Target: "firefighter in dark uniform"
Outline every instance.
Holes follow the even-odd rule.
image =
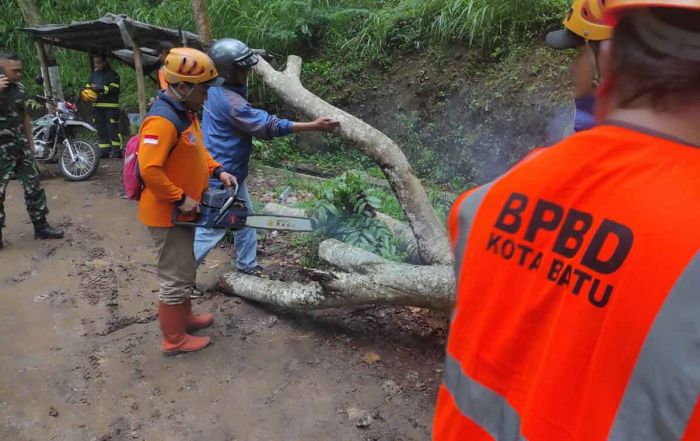
[[[97,95],[93,105],[95,116],[95,124],[98,132],[100,153],[101,158],[107,158],[111,156],[115,158],[123,158],[121,137],[119,130],[120,114],[119,107],[120,77],[111,67],[104,55],[93,56],[94,70],[90,75],[86,90],[93,90]]]
[[[3,248],[2,235],[2,229],[5,225],[4,203],[8,184],[13,174],[18,178],[24,189],[24,197],[28,213],[33,224],[36,239],[59,239],[63,237],[63,232],[50,226],[47,221],[48,208],[46,194],[40,183],[38,170],[33,151],[34,147],[29,116],[26,111],[25,104],[25,91],[20,82],[23,70],[21,61],[16,54],[0,52],[0,249]]]

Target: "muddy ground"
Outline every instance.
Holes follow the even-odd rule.
[[[286,314],[223,295],[214,288],[220,274],[230,268],[231,248],[217,248],[200,271],[198,282],[206,291],[203,299],[197,300],[195,309],[215,311],[215,325],[199,333],[210,335],[215,343],[201,352],[167,359],[160,354],[160,333],[156,318],[157,284],[150,237],[135,216],[135,203],[121,198],[119,161],[104,161],[97,177],[84,183],[69,183],[57,177],[45,179],[53,223],[67,230],[64,241],[34,241],[18,181],[12,181],[6,203],[8,227],[4,230],[6,247],[0,253],[0,441],[210,440],[214,441],[321,440],[429,440],[435,398],[440,379],[446,319],[415,308],[359,308],[307,314]],[[299,259],[286,235],[268,236],[262,245],[262,265]],[[250,185],[259,198],[275,186],[273,179],[257,174]],[[357,420],[356,410],[368,412],[372,418],[368,427],[358,428],[348,412]]]

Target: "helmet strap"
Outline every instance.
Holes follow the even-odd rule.
[[[592,45],[590,44],[590,40],[586,39],[585,44],[590,50],[588,51],[589,57],[590,62],[593,74],[591,81],[593,88],[598,88],[601,82],[601,77],[597,55],[596,51]]]
[[[190,97],[193,92],[195,87],[191,87],[187,94],[184,96],[180,95],[172,84],[169,84],[169,90],[177,97],[180,102],[185,103],[186,103],[187,99]]]

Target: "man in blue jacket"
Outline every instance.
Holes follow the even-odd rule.
[[[258,61],[258,56],[241,41],[233,39],[222,39],[215,42],[208,53],[216,65],[220,75],[225,81],[223,86],[210,88],[204,108],[203,121],[204,142],[214,159],[222,165],[225,171],[235,176],[239,186],[238,198],[246,201],[246,206],[252,215],[253,209],[246,182],[254,137],[268,139],[293,133],[309,131],[332,131],[338,127],[339,123],[327,117],[320,118],[312,122],[295,122],[269,114],[263,110],[254,108],[247,100],[247,80],[250,70]],[[236,265],[239,272],[260,276],[263,268],[257,263],[256,254],[257,244],[256,231],[251,228],[245,228],[236,232],[235,238],[236,258]],[[225,235],[225,230],[218,230],[197,228],[194,249],[197,265],[201,264],[208,253]],[[220,186],[218,182],[211,182],[211,189]]]

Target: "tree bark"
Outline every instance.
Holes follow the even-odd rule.
[[[30,25],[35,26],[43,24],[43,22],[40,11],[35,1],[36,0],[18,0],[19,6],[25,19]]]
[[[310,271],[311,283],[305,283],[276,281],[232,272],[221,276],[220,286],[226,293],[254,301],[294,310],[313,310],[367,304],[417,306],[449,313],[454,303],[454,282],[453,269],[446,265],[420,266],[392,262],[368,252],[330,238],[319,245],[319,258],[342,271]]]
[[[300,79],[302,59],[297,56],[289,56],[286,71],[281,72],[274,69],[262,58],[254,70],[262,79],[265,84],[277,93],[282,100],[297,111],[313,119],[324,116],[329,116],[341,122],[340,134],[377,163],[383,171],[406,214],[411,229],[418,245],[418,250],[422,263],[431,265],[438,264],[450,264],[452,257],[445,230],[430,203],[426,192],[399,146],[392,140],[378,130],[355,117],[327,103],[304,88]]]
[[[60,79],[60,75],[53,52],[53,46],[49,45],[45,45],[40,41],[36,41],[35,44],[41,64],[42,77],[44,78],[44,88],[46,96],[53,97],[61,100],[64,98]],[[39,26],[43,24],[43,19],[39,8],[35,0],[18,0],[18,4],[23,15],[28,24],[32,26]]]
[[[137,44],[132,47],[134,55],[134,66],[137,84],[137,90],[139,106],[139,112],[142,122],[145,118],[147,110],[146,95],[142,58],[141,51]]]
[[[44,81],[44,96],[54,98],[53,83],[52,85],[51,76],[48,66],[48,57],[46,51],[46,46],[38,40],[35,40],[35,47],[36,47],[40,63],[41,75]],[[48,103],[46,103],[46,107],[48,111],[51,111],[51,105]]]
[[[214,38],[211,28],[207,7],[206,0],[192,0],[192,5],[197,28],[198,33],[203,44],[206,48],[210,47]]]

